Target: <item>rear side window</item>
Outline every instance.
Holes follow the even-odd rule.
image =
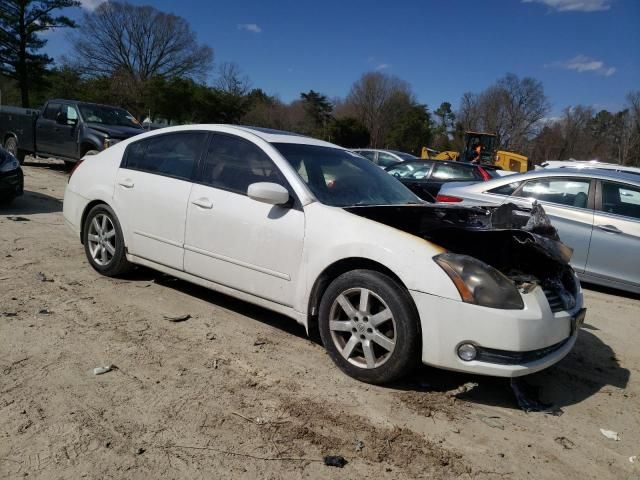
[[[539,178],[539,179],[528,181],[519,193],[519,196],[557,204],[582,208],[586,208],[587,204],[590,186],[590,180],[578,178]]]
[[[431,178],[450,181],[466,181],[483,180],[482,176],[475,167],[467,167],[460,165],[445,163],[447,164],[436,164],[432,173]]]
[[[202,170],[198,178],[198,182],[214,187],[245,195],[250,184],[258,182],[268,182],[277,183],[287,188],[287,187],[275,165],[264,151],[254,144],[238,137],[217,134],[213,136],[204,160]]]
[[[640,219],[640,188],[611,182],[602,181],[602,202],[601,211],[636,219]]]
[[[375,152],[369,151],[356,151],[356,153],[372,161],[376,160],[375,159]]]
[[[206,138],[206,132],[180,132],[182,133],[167,134],[132,143],[127,149],[126,162],[125,168],[186,180],[191,180],[195,165],[198,159]]]
[[[61,105],[60,103],[48,103],[46,108],[43,114],[43,118],[50,120],[55,120],[58,113],[60,111]]]

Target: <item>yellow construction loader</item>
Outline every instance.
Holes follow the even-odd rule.
[[[479,144],[481,148],[480,163],[493,165],[505,170],[523,173],[533,168],[530,161],[526,156],[512,152],[497,150],[497,136],[491,133],[466,131],[464,135],[464,150],[462,154],[456,151],[443,151],[439,152],[423,146],[421,158],[425,159],[446,160],[457,160],[469,162],[473,160],[477,155],[475,149]]]

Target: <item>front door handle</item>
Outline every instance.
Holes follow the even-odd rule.
[[[191,203],[201,208],[206,209],[211,209],[213,208],[213,204],[209,199],[205,198],[200,198],[198,199],[191,202]]]
[[[597,229],[598,228],[607,232],[612,233],[617,233],[615,234],[623,233],[621,230],[616,227],[612,225],[597,225]]]
[[[117,183],[121,186],[125,188],[130,189],[134,187],[134,185],[133,181],[127,179]]]

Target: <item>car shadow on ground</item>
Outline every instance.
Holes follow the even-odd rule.
[[[623,390],[629,382],[630,372],[621,366],[613,350],[584,327],[580,332],[574,349],[556,365],[546,370],[524,377],[525,383],[531,387],[540,401],[561,408],[579,403],[610,386]],[[459,396],[460,400],[475,403],[514,409],[519,408],[511,388],[509,379],[468,374],[443,370],[422,365],[403,380],[387,386],[389,390],[423,392],[445,392],[453,390],[469,382],[477,383],[477,387]],[[126,276],[129,281],[151,281],[245,316],[285,332],[321,345],[318,335],[307,336],[305,328],[288,317],[234,298],[146,268],[139,267]],[[598,330],[592,327],[588,330]]]
[[[23,195],[15,198],[10,204],[0,204],[0,215],[5,216],[15,216],[46,213],[56,213],[62,211],[63,201],[46,194],[25,190]]]
[[[598,330],[592,327],[581,329],[574,349],[557,364],[545,370],[518,379],[530,387],[534,399],[561,409],[581,402],[611,387],[622,390],[628,385],[630,374],[629,370],[621,366],[613,350],[588,330]],[[421,365],[410,377],[392,386],[397,389],[430,392],[445,392],[453,390],[469,382],[478,384],[468,392],[458,396],[460,400],[492,406],[515,409],[519,409],[508,378],[482,376],[446,371]]]
[[[61,172],[69,172],[72,167],[62,161],[51,159],[33,159],[33,157],[27,157],[23,163],[23,166],[30,167],[45,168],[49,170]]]

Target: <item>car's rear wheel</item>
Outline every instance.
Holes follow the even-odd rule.
[[[420,334],[417,315],[408,292],[392,278],[379,272],[368,270],[355,270],[341,275],[330,284],[322,297],[319,313],[319,324],[322,341],[332,359],[340,369],[352,377],[370,383],[378,384],[387,383],[398,379],[409,373],[419,360]]]
[[[116,276],[126,272],[131,268],[131,264],[127,261],[125,252],[124,239],[120,225],[115,214],[111,208],[105,204],[100,204],[93,207],[87,215],[83,229],[85,252],[88,259],[93,268],[105,276]]]

